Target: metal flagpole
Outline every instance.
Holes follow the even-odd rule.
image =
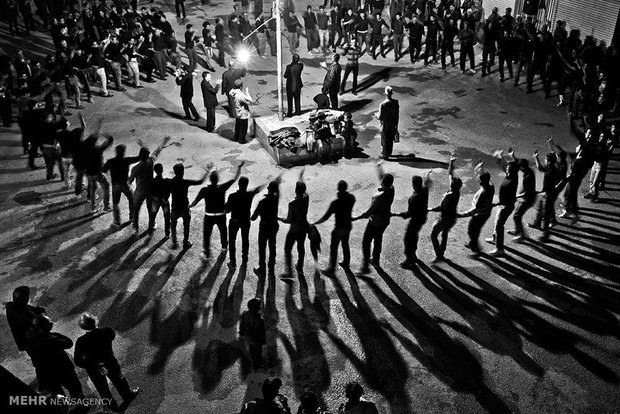
[[[283,119],[283,104],[282,81],[283,77],[282,68],[282,39],[280,11],[279,4],[281,0],[274,0],[274,15],[276,19],[276,32],[275,34],[276,38],[277,60],[277,81],[278,103],[278,118],[281,122]]]

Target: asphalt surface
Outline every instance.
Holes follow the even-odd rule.
[[[92,312],[118,333],[114,349],[131,384],[143,390],[127,413],[232,413],[260,393],[260,384],[267,375],[280,375],[294,411],[302,389],[313,388],[333,412],[344,399],[344,384],[353,379],[361,382],[381,413],[467,413],[490,412],[549,413],[612,413],[620,408],[620,352],[618,315],[620,311],[618,198],[620,165],[614,156],[600,204],[581,200],[582,220],[573,226],[565,220],[552,229],[549,243],[539,243],[533,230],[529,241],[516,245],[508,238],[505,258],[471,257],[465,247],[467,219],[460,219],[450,234],[446,262],[434,267],[428,265],[433,256],[429,235],[434,213],[421,231],[419,271],[400,269],[405,221],[395,217],[385,233],[381,268],[364,277],[339,268],[334,278],[323,277],[315,270],[326,265],[331,220],[319,226],[324,247],[317,267],[307,251],[304,273],[287,282],[282,280],[285,225],[280,226],[276,271],[261,281],[252,271],[257,262],[257,228],[252,226],[249,265],[230,270],[226,252],[220,252],[217,230],[213,237],[213,260],[201,262],[202,222],[200,206],[192,211],[191,250],[172,250],[160,224],[153,237],[131,238],[131,227],[111,228],[112,214],[91,215],[88,204],[65,190],[61,182],[46,183],[43,167],[31,172],[22,153],[18,127],[0,129],[0,296],[7,301],[16,285],[33,286],[32,301],[47,308],[57,331],[75,339],[82,333],[76,323],[82,311]],[[565,109],[555,107],[556,99],[544,100],[538,82],[534,94],[526,95],[524,84],[515,89],[511,82],[501,83],[495,67],[492,76],[462,75],[461,71],[386,59],[373,60],[366,55],[360,59],[360,94],[344,94],[340,100],[353,114],[364,155],[354,159],[307,166],[304,174],[310,197],[310,220],[319,219],[335,196],[337,181],[344,178],[357,198],[355,213],[365,212],[378,185],[374,165],[380,152],[379,123],[374,119],[384,86],[391,85],[401,106],[401,140],[394,152],[403,156],[383,166],[396,177],[393,212],[405,211],[412,175],[433,170],[430,204],[437,205],[447,188],[446,161],[455,154],[458,175],[465,181],[459,209],[467,210],[478,184],[473,168],[482,159],[498,189],[503,175],[491,156],[496,149],[515,147],[519,156],[530,157],[534,149],[545,151],[547,137],[572,150],[577,140],[569,134]],[[214,161],[225,181],[242,160],[252,188],[282,174],[280,214],[284,215],[300,170],[279,168],[255,140],[243,146],[231,141],[234,123],[220,107],[217,111],[217,133],[204,132],[204,111],[200,122],[184,122],[178,88],[170,79],[115,95],[112,99],[96,98],[83,112],[89,124],[103,116],[103,129],[128,146],[128,156],[138,151],[137,138],[154,148],[163,136],[172,135],[172,144],[159,156],[169,177],[174,163],[184,162],[188,179],[201,177],[205,162]],[[268,333],[265,353],[268,369],[252,373],[237,339],[239,314],[254,295],[263,298]],[[275,101],[275,59],[252,58],[247,84],[259,102],[251,107],[257,116],[274,113]],[[0,362],[28,384],[35,378],[28,356],[17,351],[4,316],[0,320]],[[310,111],[323,79],[322,58],[307,54],[301,38],[303,71],[302,109]],[[224,2],[203,5],[187,2],[189,21],[199,26],[202,16],[228,15],[230,6]],[[356,222],[351,237],[353,272],[359,267],[364,222]],[[44,36],[11,43],[44,52],[51,42]],[[96,393],[83,370],[78,371],[89,393]],[[168,4],[168,18],[177,28],[186,23],[175,19]],[[492,235],[492,218],[482,231],[482,238]],[[7,47],[6,26],[1,25],[2,45]],[[194,104],[201,102],[196,79]],[[146,212],[142,212],[141,227],[146,229]],[[126,200],[120,206],[127,219]]]

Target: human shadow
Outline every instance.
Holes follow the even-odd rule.
[[[388,80],[393,69],[394,68],[388,67],[372,73],[364,78],[361,82],[358,83],[357,87],[357,91],[360,92],[370,88],[378,83],[382,81],[384,82]]]
[[[447,259],[446,263],[456,271],[462,274],[481,288],[476,288],[459,280],[449,271],[442,269],[438,270],[458,288],[494,307],[503,309],[505,313],[520,329],[522,335],[532,342],[544,349],[555,354],[566,354],[570,355],[585,368],[598,377],[608,382],[616,383],[620,380],[615,372],[605,365],[577,347],[578,342],[587,342],[585,338],[575,333],[559,327],[543,318],[522,305],[518,300],[508,295],[498,288],[492,285],[461,266]]]
[[[374,101],[371,99],[366,99],[358,99],[351,101],[347,102],[346,104],[342,105],[338,108],[339,111],[354,113],[360,110],[369,104]]]
[[[404,166],[419,168],[424,169],[443,168],[447,168],[448,164],[442,161],[440,161],[418,157],[416,156],[411,157],[392,155],[390,158],[391,161],[395,161]],[[406,136],[401,138],[406,139]]]
[[[446,334],[437,321],[433,318],[423,309],[381,268],[376,268],[377,272],[395,296],[398,302],[384,292],[375,281],[369,278],[368,285],[379,300],[386,308],[415,338],[416,344],[400,332],[395,335],[412,355],[432,373],[439,379],[456,391],[471,393],[486,411],[497,413],[508,413],[512,411],[501,398],[494,393],[484,382],[484,374],[481,364],[465,345]],[[428,281],[417,268],[414,272],[428,285]],[[513,356],[516,345],[508,343],[511,339],[507,339],[505,344],[506,350],[512,345]],[[458,309],[464,312],[472,311],[472,304],[468,302],[469,308],[462,307]],[[425,266],[428,275],[433,275],[437,280],[437,275]],[[444,291],[439,298],[446,297],[450,292]],[[537,366],[530,364],[530,370],[535,370]],[[456,306],[457,301],[450,302]],[[391,328],[393,335],[396,329]],[[477,327],[483,323],[481,319]],[[520,360],[527,365],[526,360]]]
[[[236,315],[225,315],[225,304],[228,299],[228,290],[235,272],[235,268],[230,268],[223,280],[214,299],[210,317],[203,316],[202,323],[196,334],[196,342],[192,359],[192,366],[194,371],[193,380],[196,392],[206,393],[215,390],[220,383],[223,371],[232,366],[241,358],[241,367],[240,377],[245,377],[249,371],[250,364],[249,359],[245,353],[243,345],[239,339],[236,330],[236,325],[239,319],[238,309]],[[240,272],[240,277],[244,277],[246,271]],[[225,319],[229,320],[225,327]],[[223,263],[224,256],[220,255]],[[217,267],[221,267],[221,262]]]
[[[147,370],[150,375],[154,375],[163,371],[170,356],[176,349],[184,344],[194,335],[196,324],[200,318],[201,311],[204,319],[209,317],[209,307],[205,308],[205,304],[216,281],[225,256],[221,254],[209,271],[201,283],[201,279],[208,266],[204,261],[191,276],[181,295],[178,304],[166,319],[161,320],[161,297],[156,297],[152,311],[151,318],[150,343],[159,346]]]
[[[348,337],[343,339],[330,329],[326,329],[325,332],[337,348],[362,376],[367,384],[385,396],[391,406],[392,412],[411,412],[411,403],[405,386],[409,376],[406,362],[396,348],[393,342],[384,329],[383,324],[377,317],[361,292],[357,281],[354,275],[350,270],[345,270],[346,276],[351,288],[352,300],[337,277],[331,279],[337,295],[342,305],[343,310],[355,331],[364,355],[362,359],[349,343],[356,340]]]
[[[292,283],[287,284],[284,301],[289,324],[291,328],[294,344],[286,335],[280,334],[280,339],[291,360],[291,367],[293,375],[293,384],[296,395],[300,395],[306,387],[320,395],[329,389],[331,382],[331,374],[325,351],[319,339],[319,332],[324,326],[324,315],[316,315],[315,306],[310,299],[308,289],[304,276],[300,274],[300,279],[299,290],[301,302],[301,306],[297,307],[294,296]]]
[[[267,272],[266,279],[267,284],[264,301],[264,309],[263,313],[266,329],[266,343],[264,347],[265,365],[279,373],[281,365],[278,353],[278,347],[277,338],[279,330],[278,326],[280,318],[279,311],[276,301],[276,278],[274,269],[271,269]],[[257,295],[257,297],[262,298],[262,296]]]

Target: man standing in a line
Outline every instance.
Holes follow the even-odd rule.
[[[322,63],[322,67],[324,67],[327,71],[323,84],[322,93],[328,95],[330,100],[332,110],[333,109],[338,109],[338,93],[340,89],[341,75],[342,68],[339,63],[340,55],[336,53],[333,55],[331,64],[328,68],[325,63]]]
[[[312,54],[313,49],[318,46],[318,42],[319,38],[317,28],[317,20],[316,16],[312,10],[312,6],[308,6],[306,11],[303,16],[305,28],[307,43],[308,53]]]
[[[248,130],[248,125],[251,114],[249,108],[249,103],[254,102],[247,87],[246,88],[245,93],[242,89],[243,85],[241,78],[234,81],[234,88],[228,93],[231,99],[233,116],[235,117],[235,128],[234,141],[244,144],[246,143],[246,137]]]
[[[292,57],[292,63],[287,66],[283,77],[286,79],[287,107],[287,117],[291,117],[294,115],[301,115],[301,106],[300,102],[301,90],[303,84],[301,76],[304,66],[303,64],[299,62],[300,57],[296,53]],[[293,100],[295,105],[295,111],[293,114]]]
[[[193,94],[193,73],[185,69],[179,69],[177,73],[176,79],[176,83],[180,86],[180,94],[182,102],[183,109],[185,113],[184,119],[188,120],[193,118],[196,122],[200,118],[195,107],[192,102]]]
[[[250,219],[254,221],[260,216],[260,221],[258,235],[258,242],[259,258],[258,267],[254,268],[255,275],[264,275],[266,270],[265,266],[267,245],[269,248],[269,258],[267,264],[269,271],[273,272],[275,264],[276,252],[276,236],[279,228],[278,219],[279,187],[280,176],[268,184],[267,189],[267,193],[262,200],[260,200],[255,210]]]
[[[393,90],[391,86],[386,86],[384,92],[385,100],[381,103],[379,112],[376,113],[376,117],[381,123],[381,138],[382,152],[379,158],[386,159],[392,156],[393,144],[398,134],[399,110],[399,104],[398,100],[393,99]]]
[[[102,172],[106,173],[109,169],[112,183],[113,222],[114,226],[121,226],[120,211],[119,205],[121,194],[124,194],[127,199],[129,208],[129,220],[133,221],[133,193],[128,184],[129,166],[140,161],[140,156],[130,157],[125,157],[126,145],[120,144],[115,147],[116,157],[107,160],[103,166]]]
[[[217,93],[219,89],[220,85],[217,83],[214,87],[211,83],[212,79],[210,73],[205,71],[202,75],[203,79],[201,83],[201,87],[203,98],[204,103],[206,110],[206,132],[214,132],[215,122],[215,109],[218,105]]]

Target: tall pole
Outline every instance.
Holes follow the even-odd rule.
[[[281,122],[283,119],[283,102],[282,81],[283,77],[282,68],[282,37],[280,11],[279,4],[281,0],[274,0],[274,15],[276,19],[276,32],[275,34],[276,38],[277,60],[277,81],[278,103],[278,118]]]

